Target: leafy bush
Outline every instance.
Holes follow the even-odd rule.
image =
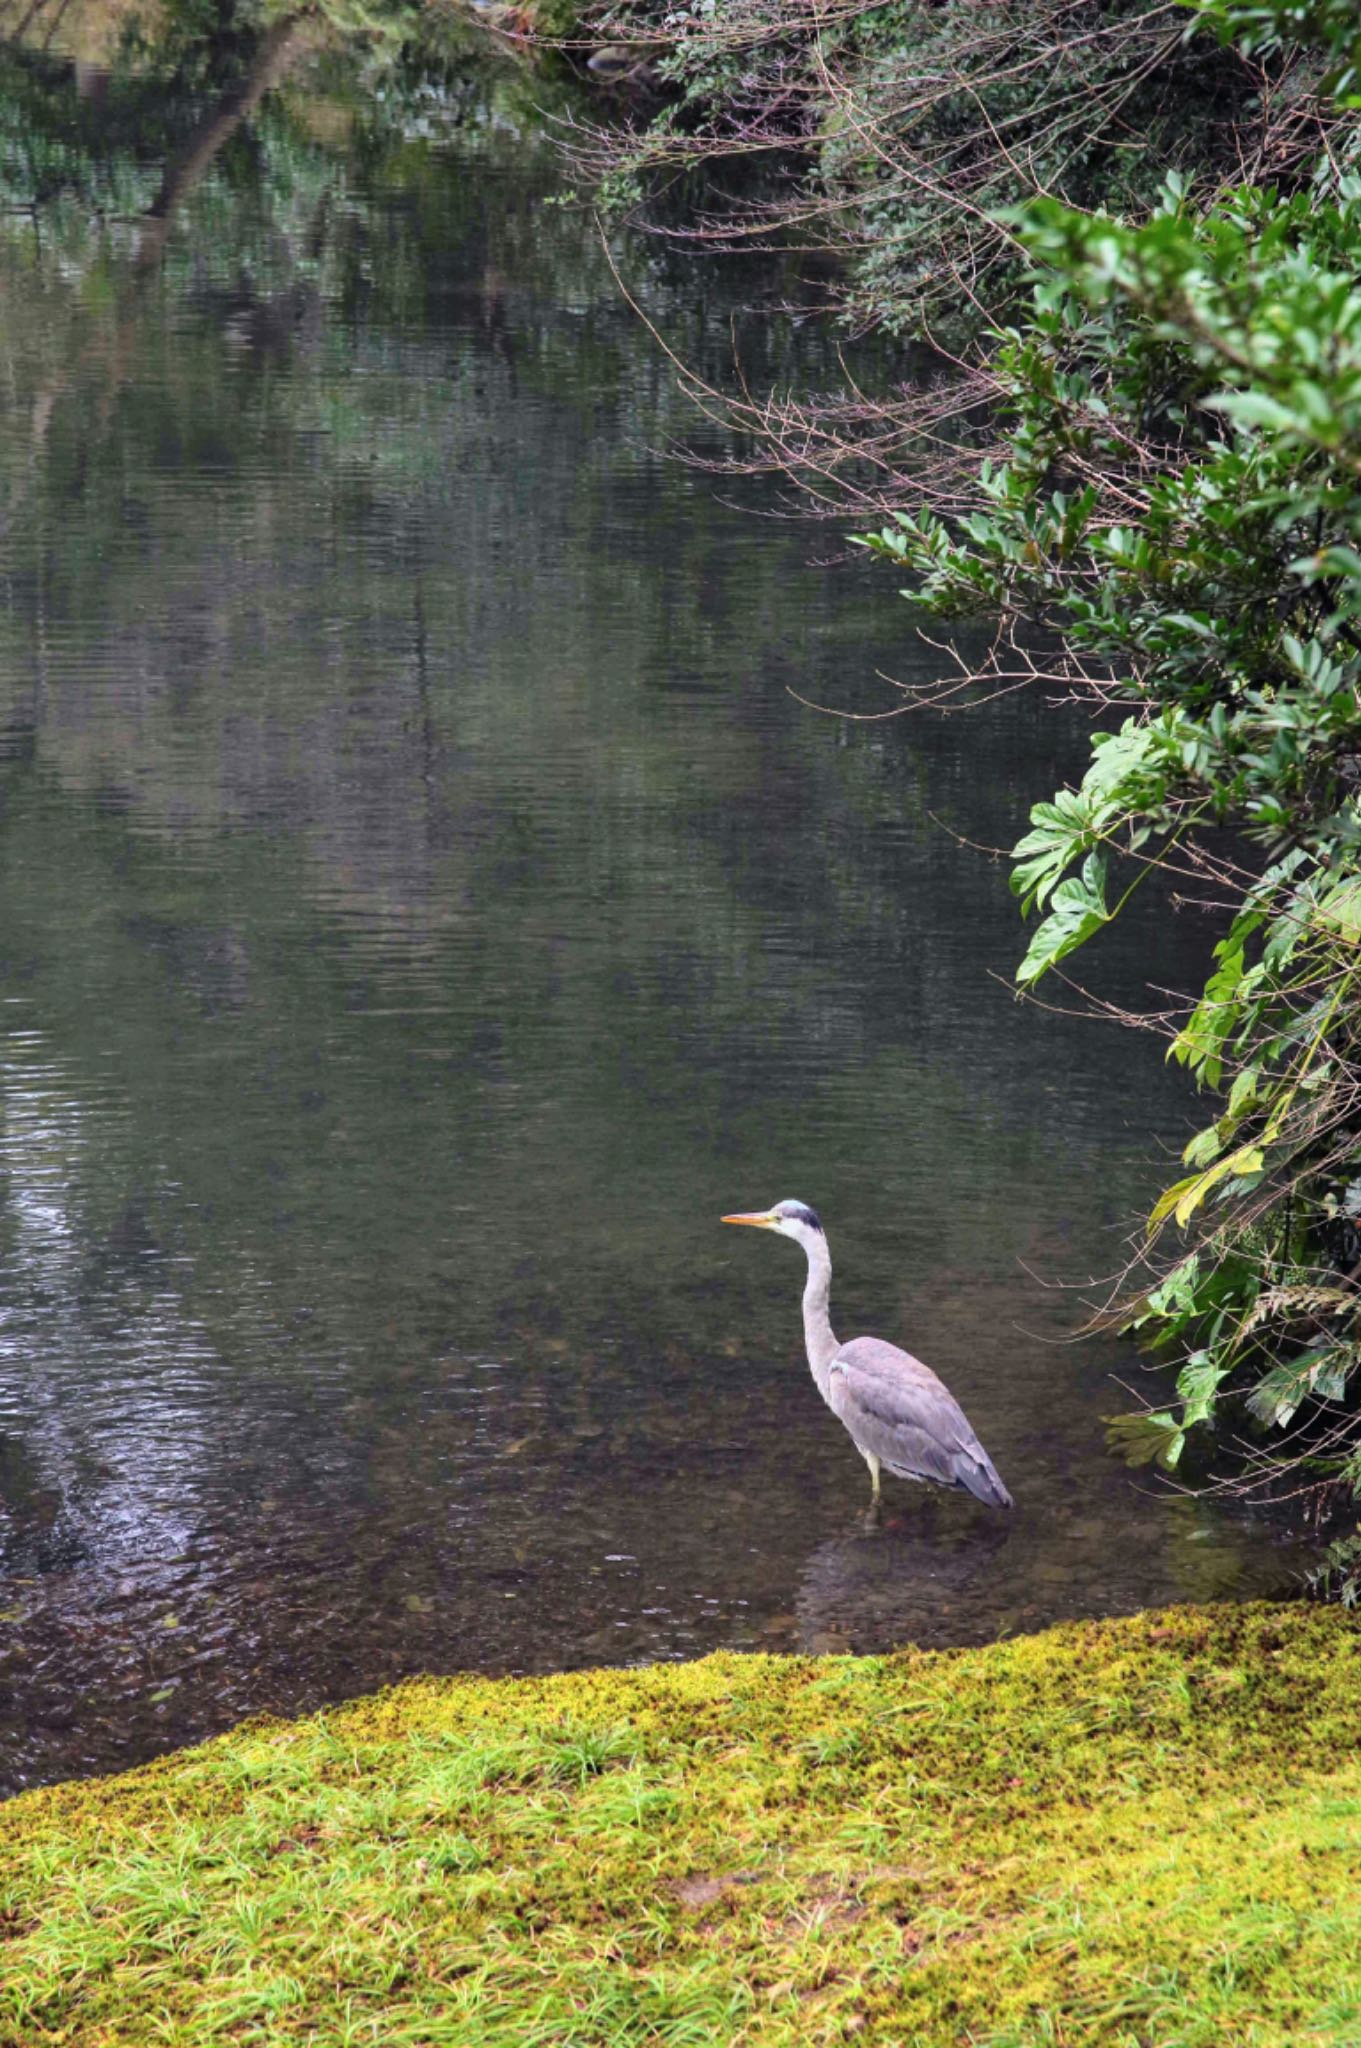
[[[1036,807],[1016,852],[1012,887],[1039,918],[1017,978],[1031,987],[1104,928],[1143,878],[1157,871],[1218,916],[1221,932],[1200,1000],[1150,1019],[1171,1031],[1171,1052],[1217,1100],[1216,1115],[1185,1149],[1188,1172],[1158,1198],[1147,1222],[1156,1284],[1129,1286],[1127,1322],[1179,1363],[1176,1403],[1118,1426],[1126,1450],[1176,1468],[1196,1432],[1249,1430],[1234,1484],[1277,1484],[1284,1469],[1323,1500],[1339,1485],[1361,1496],[1361,1142],[1361,808],[1361,133],[1339,122],[1304,186],[1244,185],[1199,208],[1174,176],[1148,219],[1130,222],[1037,200],[1011,221],[1038,274],[1029,317],[997,333],[993,369],[1005,421],[1006,459],[978,472],[973,504],[959,519],[900,512],[868,544],[913,573],[912,597],[942,615],[989,610],[1006,622],[992,673],[1053,672],[1103,710],[1127,709],[1118,729],[1097,731],[1083,783]],[[1351,5],[1203,0],[1200,12],[1256,52],[1306,29],[1322,38],[1339,116],[1356,106],[1361,34]]]
[[[1145,208],[1168,171],[1216,176],[1263,145],[1268,127],[1278,157],[1285,139],[1261,93],[1261,72],[1209,36],[1187,39],[1183,17],[1155,0],[857,0],[830,10],[819,0],[702,0],[690,7],[626,0],[597,11],[601,36],[636,38],[665,97],[632,126],[600,129],[582,151],[608,204],[650,210],[653,223],[726,249],[770,242],[831,252],[838,263],[837,299],[856,323],[906,335],[967,333],[1014,288],[1021,254],[1002,214],[1007,205],[1044,193],[1081,207]],[[702,166],[687,210],[656,204]]]

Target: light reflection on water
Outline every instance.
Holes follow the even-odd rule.
[[[424,1669],[532,1669],[750,1647],[976,1641],[1058,1617],[1279,1585],[1284,1555],[1252,1524],[1130,1478],[1102,1450],[1119,1347],[1070,1339],[1077,1311],[1029,1277],[1109,1270],[1126,1220],[1160,1172],[1149,1125],[1175,1138],[1187,1108],[1152,1047],[1014,1004],[1003,985],[1021,941],[1000,868],[961,851],[930,814],[986,844],[1008,843],[1077,748],[1045,707],[1013,698],[970,720],[851,727],[811,715],[789,697],[874,702],[872,675],[920,662],[888,582],[810,567],[807,535],[723,507],[704,480],[649,454],[687,419],[581,218],[540,205],[556,174],[519,107],[423,141],[375,127],[322,149],[284,89],[262,112],[251,191],[210,183],[175,226],[153,286],[96,237],[46,256],[0,235],[5,371],[43,433],[3,440],[10,522],[0,556],[5,893],[0,901],[0,1535],[7,1567],[0,1663],[6,1784],[119,1765],[263,1707],[289,1710]],[[1018,1501],[1013,1519],[895,1486],[882,1532],[861,1528],[864,1467],[817,1399],[799,1355],[798,1255],[771,1241],[729,1243],[718,1215],[793,1194],[823,1210],[837,1263],[835,1318],[910,1341],[959,1393]],[[634,250],[631,288],[722,364],[727,318],[693,319],[702,276]],[[1140,970],[1137,926],[1107,950],[1115,978]]]

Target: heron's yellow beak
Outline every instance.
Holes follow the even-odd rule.
[[[777,1228],[778,1220],[773,1212],[726,1214],[720,1220],[727,1224],[744,1225],[763,1228]]]

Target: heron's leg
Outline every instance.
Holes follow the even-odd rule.
[[[872,1524],[877,1521],[881,1511],[881,1467],[879,1459],[871,1452],[862,1452],[869,1468],[872,1485],[871,1501],[866,1516],[867,1521]]]

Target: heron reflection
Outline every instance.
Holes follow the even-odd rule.
[[[1014,1549],[1015,1524],[1011,1520],[935,1515],[933,1502],[919,1515],[890,1518],[879,1531],[845,1530],[818,1543],[803,1563],[793,1604],[791,1647],[814,1655],[834,1651],[881,1655],[910,1643],[928,1647],[992,1641],[1019,1623],[1030,1591],[1025,1577],[1030,1554],[1017,1558]]]

